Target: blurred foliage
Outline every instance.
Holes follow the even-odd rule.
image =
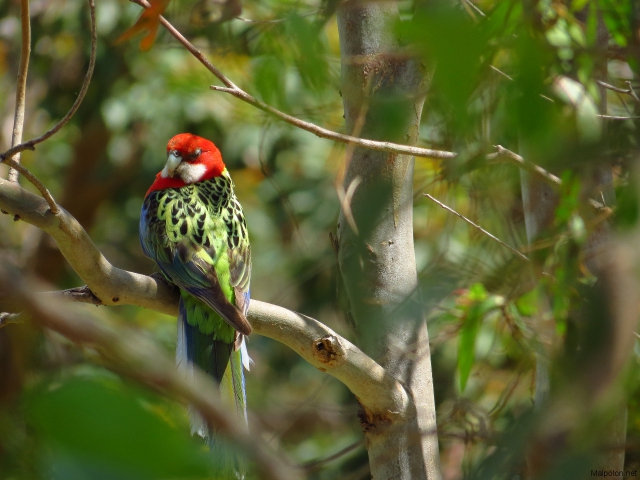
[[[540,318],[553,322],[559,369],[580,368],[570,361],[572,332],[580,330],[574,312],[585,304],[595,279],[585,264],[585,250],[596,223],[584,200],[591,197],[617,207],[612,223],[619,232],[637,229],[638,207],[635,172],[638,142],[638,103],[629,95],[598,87],[598,78],[622,89],[638,88],[638,13],[633,1],[482,0],[453,2],[403,0],[396,32],[433,74],[420,126],[420,145],[460,152],[456,159],[444,162],[415,160],[415,246],[425,311],[429,318],[443,478],[508,478],[519,469],[528,439],[540,419],[531,410],[538,337],[536,323]],[[309,314],[355,342],[339,301],[335,255],[328,236],[337,221],[339,205],[334,185],[344,158],[344,148],[276,121],[232,97],[207,89],[216,80],[161,29],[151,51],[140,52],[137,40],[115,45],[115,40],[136,21],[141,8],[123,0],[97,1],[99,41],[95,76],[83,105],[70,124],[34,152],[24,152],[22,161],[83,224],[103,253],[116,266],[144,273],[154,272],[154,264],[143,256],[137,238],[139,211],[145,191],[164,162],[166,141],[177,132],[188,131],[216,141],[231,172],[249,224],[253,255],[252,297]],[[186,407],[140,389],[91,364],[91,352],[79,351],[59,336],[21,326],[0,329],[0,478],[215,478],[215,463],[195,440],[189,439]],[[336,1],[245,1],[241,18],[218,24],[192,20],[202,6],[194,0],[172,0],[165,15],[235,83],[280,110],[339,132],[343,127]],[[283,345],[254,335],[248,345],[255,364],[247,378],[248,403],[265,440],[289,453],[314,479],[369,478],[363,445],[332,461],[313,463],[363,439],[356,416],[357,402],[342,385],[311,367]],[[80,0],[31,0],[33,47],[28,86],[25,138],[36,136],[65,114],[74,99],[88,62],[88,17],[86,3]],[[420,195],[427,191],[516,248],[527,245],[519,173],[514,166],[485,162],[497,143],[520,153],[562,178],[561,199],[552,222],[527,253],[534,267]],[[0,247],[59,288],[79,285],[79,279],[58,257],[50,241],[28,225],[0,216]],[[0,125],[0,150],[10,143],[20,42],[19,1],[0,2]],[[106,309],[88,308],[86,314],[138,325],[172,351],[175,338],[175,319],[130,306]],[[636,339],[634,366],[625,378],[629,410],[627,468],[640,468],[639,344]],[[546,478],[579,478],[595,448],[586,442],[556,464]],[[603,160],[613,165],[615,195],[593,178]],[[606,49],[598,45],[598,6],[610,35]],[[608,121],[596,115],[606,98],[607,114],[632,118]],[[554,389],[568,382],[565,372],[553,371]]]

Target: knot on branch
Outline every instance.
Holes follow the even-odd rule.
[[[4,327],[9,324],[16,323],[20,323],[20,314],[17,314],[5,312],[0,312],[0,328]]]
[[[97,306],[104,305],[102,301],[89,287],[85,285],[86,286],[71,288],[63,291],[45,292],[45,293],[58,296],[72,300],[84,303],[89,303]]]
[[[340,342],[338,337],[334,335],[326,335],[314,341],[312,350],[313,352],[314,358],[330,367],[335,367],[341,365],[345,360],[345,350]]]
[[[398,416],[392,412],[378,413],[380,412],[373,412],[366,408],[358,398],[359,406],[357,415],[362,429],[364,433],[372,433],[375,429],[379,432],[386,426],[392,423]]]

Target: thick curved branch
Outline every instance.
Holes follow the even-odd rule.
[[[104,305],[133,304],[172,315],[177,315],[178,293],[165,282],[159,279],[123,270],[115,267],[102,255],[86,232],[73,216],[61,208],[58,214],[52,213],[44,199],[25,190],[15,183],[0,179],[0,209],[43,230],[53,237],[61,252],[74,270]]]
[[[288,346],[315,367],[333,376],[346,385],[367,411],[378,413],[390,418],[395,415],[399,417],[403,415],[408,404],[407,394],[403,387],[378,364],[349,341],[343,338],[321,323],[314,319],[278,306],[255,300],[251,300],[248,316],[255,333],[274,339]]]
[[[179,373],[172,360],[150,339],[131,329],[116,328],[103,320],[97,321],[86,318],[86,314],[76,313],[64,302],[33,293],[46,287],[32,279],[26,279],[14,268],[3,262],[0,266],[0,288],[11,294],[13,302],[20,308],[25,309],[37,323],[61,334],[75,343],[92,346],[110,369],[134,379],[164,394],[194,406],[211,425],[237,445],[256,462],[260,478],[285,480],[300,478],[300,474],[289,466],[291,462],[278,458],[277,454],[256,436],[252,435],[220,405],[218,389],[204,373],[194,372],[193,380]]]
[[[172,315],[177,315],[179,292],[159,276],[146,276],[116,268],[102,255],[86,232],[73,216],[63,209],[55,216],[43,199],[25,190],[15,183],[0,179],[0,209],[41,229],[51,235],[70,265],[88,286],[63,292],[66,297],[98,305],[132,304]],[[249,318],[256,333],[272,338],[290,347],[313,365],[342,381],[356,396],[367,411],[388,417],[404,414],[408,401],[405,389],[380,366],[356,347],[319,322],[310,318],[277,306],[254,300],[250,305]]]
[[[36,145],[45,141],[56,133],[69,122],[81,104],[88,89],[90,84],[96,60],[97,40],[97,33],[95,13],[95,0],[89,0],[91,24],[91,46],[89,64],[84,80],[74,104],[63,118],[47,132],[38,137],[11,147],[10,149],[0,155],[0,162],[5,162],[6,159],[10,159],[16,154],[26,150],[34,150]]]

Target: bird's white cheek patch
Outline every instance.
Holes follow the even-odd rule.
[[[195,183],[201,180],[206,172],[206,166],[202,164],[193,164],[183,163],[177,168],[183,181],[187,184]]]

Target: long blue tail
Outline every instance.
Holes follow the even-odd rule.
[[[212,335],[203,334],[197,326],[190,325],[187,321],[187,310],[181,297],[179,306],[178,327],[178,335],[176,353],[176,362],[179,369],[187,375],[193,375],[193,365],[197,366],[213,378],[220,388],[221,399],[227,408],[235,411],[239,422],[247,426],[246,396],[243,358],[246,354],[246,348],[235,348],[234,344],[214,339]],[[210,430],[199,414],[190,407],[191,427],[191,432],[207,439],[214,454],[220,453],[220,439],[215,438],[215,430]],[[243,478],[245,469],[234,455],[223,453],[224,462],[229,470],[234,470],[236,478]]]

